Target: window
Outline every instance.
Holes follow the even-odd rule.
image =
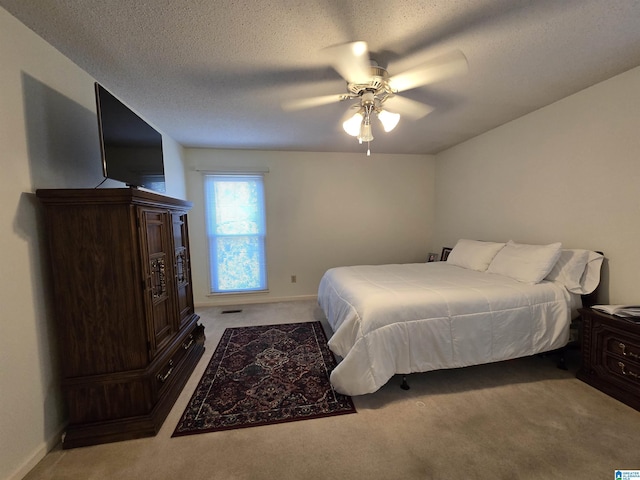
[[[205,193],[206,228],[209,246],[211,293],[228,293],[262,291],[267,289],[265,246],[266,225],[265,218],[263,177],[258,175],[207,174],[205,178]]]

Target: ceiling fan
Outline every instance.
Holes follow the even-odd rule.
[[[288,101],[283,104],[282,108],[287,111],[299,110],[347,100],[358,100],[347,111],[342,125],[345,132],[357,138],[360,143],[373,141],[371,121],[374,117],[378,118],[386,132],[393,130],[398,123],[401,115],[414,119],[422,118],[431,112],[434,108],[428,105],[398,95],[399,93],[466,73],[468,69],[467,60],[464,54],[458,50],[447,53],[393,76],[389,76],[387,70],[370,59],[367,43],[362,40],[330,47],[323,50],[329,55],[329,61],[333,68],[347,81],[347,93],[319,96]],[[370,155],[369,147],[366,155]]]

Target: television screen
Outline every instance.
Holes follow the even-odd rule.
[[[103,169],[103,173],[106,178],[121,181],[132,187],[142,187],[161,192],[165,192],[165,184],[162,142],[162,135],[98,83],[95,86]]]

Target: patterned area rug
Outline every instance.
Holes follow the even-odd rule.
[[[177,436],[308,419],[356,412],[351,398],[335,392],[329,381],[329,375],[337,363],[327,344],[327,340],[320,321],[289,324],[231,328],[226,329],[201,380],[173,434]]]

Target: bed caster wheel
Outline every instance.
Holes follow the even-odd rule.
[[[410,388],[410,387],[407,382],[406,377],[403,376],[402,382],[400,386],[401,389],[405,390],[409,390]]]

